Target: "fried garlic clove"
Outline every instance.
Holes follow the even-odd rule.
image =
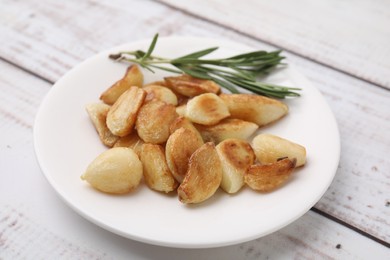
[[[138,134],[143,141],[147,143],[160,144],[166,142],[170,134],[169,129],[171,124],[177,117],[176,110],[174,106],[158,100],[154,100],[143,105],[140,110],[137,117],[136,122],[136,126]]]
[[[142,164],[138,157],[131,148],[118,147],[112,148],[100,154],[97,158],[92,161],[85,172],[80,178],[86,181],[96,189],[106,193],[119,194],[127,193],[136,188],[139,184],[141,180],[143,172]]]
[[[140,156],[143,166],[143,170],[145,182],[149,188],[154,190],[163,192],[167,193],[172,191],[177,188],[178,184],[168,167],[165,156],[165,152],[163,146],[155,144],[146,144],[146,143],[142,145],[141,156]]]
[[[132,133],[123,137],[120,137],[115,143],[113,147],[126,147],[131,148],[139,157],[141,152],[142,146],[144,143],[144,142],[138,135],[136,131],[133,131]]]
[[[216,94],[220,93],[220,86],[214,82],[210,80],[195,78],[185,74],[173,77],[166,77],[165,79],[166,85],[170,88],[176,93],[189,97],[193,97],[201,94],[208,93],[212,93]]]
[[[276,161],[281,158],[287,157],[291,159],[296,157],[296,167],[304,165],[306,161],[306,148],[298,144],[277,136],[269,134],[260,134],[255,137],[252,141],[252,146],[256,155],[257,160],[263,164],[272,163]]]
[[[156,85],[164,87],[166,87],[166,85],[165,81],[153,81],[155,82],[151,82],[144,85],[143,87],[146,87],[152,85]]]
[[[222,178],[222,166],[214,145],[214,144],[210,142],[203,145],[193,153],[189,161],[188,171],[178,189],[179,200],[183,203],[199,203],[204,201],[211,197],[217,190],[220,185]]]
[[[243,120],[256,123],[259,126],[263,126],[278,120],[282,117],[287,114],[288,110],[287,105],[275,99],[273,99],[262,96],[251,94],[221,94],[220,97],[224,101],[228,108],[232,118],[242,119]]]
[[[230,138],[241,139],[245,140],[252,136],[258,128],[258,125],[254,123],[238,119],[233,119],[229,118],[221,121],[218,124],[209,126],[195,124],[196,129],[197,128],[205,142],[211,141],[217,144],[222,141]]]
[[[110,109],[108,113],[106,122],[108,127],[113,134],[123,137],[131,133],[132,130],[136,121],[138,112],[142,105],[146,95],[146,93],[143,89],[136,87],[132,87],[124,92],[118,99]]]
[[[143,75],[141,71],[137,65],[133,65],[129,66],[125,74],[122,79],[121,79],[115,83],[109,88],[106,91],[101,94],[100,99],[105,103],[110,105],[114,104],[119,97],[126,91],[131,87],[134,86],[141,87],[143,84]]]
[[[268,164],[260,165],[261,164],[251,166],[244,176],[245,183],[254,190],[262,192],[269,192],[274,190],[280,187],[288,180],[291,175],[296,164],[296,159],[291,159],[286,158],[276,162]]]
[[[187,172],[188,168],[188,163],[191,156],[197,149],[203,145],[203,140],[194,132],[188,129],[181,127],[172,133],[167,140],[165,150],[166,154],[166,158],[168,166],[176,180],[180,183],[182,182]]]
[[[214,125],[230,115],[228,108],[224,102],[221,98],[215,94],[209,93],[205,93],[207,94],[202,94],[195,97],[188,101],[185,113],[185,117],[186,117],[193,122],[204,125]]]
[[[185,116],[185,115],[187,104],[182,104],[184,105],[180,105],[176,107],[176,113],[181,116]]]
[[[192,123],[191,121],[190,121],[186,118],[182,116],[179,116],[171,123],[170,128],[170,132],[171,134],[175,132],[176,130],[180,128],[184,128],[189,130],[196,134],[198,140],[203,140],[202,137],[199,132]]]
[[[227,139],[218,144],[216,148],[218,155],[222,164],[223,174],[221,185],[221,188],[226,192],[231,194],[239,191],[244,184],[244,176],[248,169],[253,164],[255,159],[255,155],[250,145],[247,141],[238,139]]]
[[[168,88],[162,86],[156,85],[148,85],[143,87],[143,88],[147,93],[147,95],[144,102],[148,102],[156,99],[164,102],[168,104],[171,104],[175,106],[178,104],[178,100],[176,95]]]
[[[109,147],[112,147],[117,141],[119,137],[113,134],[112,133],[108,128],[106,124],[106,119],[109,109],[110,111],[110,106],[102,103],[92,103],[94,104],[89,104],[86,106],[86,110],[98,134],[100,139],[103,144]]]

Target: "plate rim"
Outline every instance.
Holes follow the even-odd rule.
[[[333,168],[331,177],[329,177],[327,185],[323,185],[323,190],[317,194],[316,198],[312,198],[312,205],[294,217],[284,222],[281,226],[275,227],[261,234],[260,236],[255,234],[239,239],[228,240],[221,243],[219,242],[205,244],[199,243],[194,244],[165,242],[150,238],[140,237],[120,231],[90,216],[86,213],[70,202],[68,197],[63,190],[58,188],[57,184],[51,175],[43,162],[44,160],[38,144],[38,134],[42,125],[39,124],[42,116],[43,111],[49,99],[51,94],[55,88],[59,87],[58,83],[66,76],[92,61],[99,56],[130,45],[143,44],[152,41],[149,39],[142,40],[121,44],[97,53],[79,63],[60,77],[44,97],[39,107],[35,117],[33,131],[34,145],[34,149],[38,164],[43,174],[48,182],[63,201],[80,215],[89,221],[109,231],[124,237],[145,243],[162,246],[178,248],[212,248],[236,244],[252,240],[272,233],[290,224],[304,215],[313,206],[320,200],[330,186],[336,174],[340,159],[341,146],[340,141],[340,137],[338,125],[335,117],[329,105],[319,90],[302,74],[296,69],[294,64],[289,63],[289,68],[296,76],[300,77],[300,81],[304,81],[306,86],[310,86],[324,101],[333,122],[333,127],[335,127],[336,140],[337,146],[335,151],[337,159]],[[255,48],[229,40],[204,37],[184,36],[172,36],[168,37],[160,37],[159,41],[170,40],[174,41],[179,39],[183,41],[189,40],[214,41],[220,42],[222,48],[229,46],[245,47],[249,50]]]

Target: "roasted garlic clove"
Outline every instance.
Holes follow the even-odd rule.
[[[176,113],[181,116],[185,116],[187,104],[182,104],[184,105],[180,105],[176,107]]]
[[[112,147],[119,137],[111,133],[106,124],[106,119],[109,109],[110,111],[110,106],[102,103],[93,103],[95,104],[90,104],[86,106],[86,109],[89,116],[103,144],[109,147]]]
[[[138,157],[131,148],[117,147],[116,148],[112,148],[102,153],[95,159],[90,164],[85,172],[81,177],[81,179],[85,180],[93,187],[103,192],[117,194],[127,193],[136,188],[139,184],[141,180],[143,172],[142,164]]]
[[[211,197],[217,190],[220,185],[222,178],[222,166],[214,145],[214,144],[210,142],[203,145],[193,153],[189,161],[188,171],[178,189],[179,200],[183,203],[199,203],[204,201]]]
[[[277,100],[269,98],[262,96],[251,94],[221,94],[220,97],[224,101],[228,108],[232,118],[242,119],[243,120],[256,123],[259,126],[263,126],[275,121],[286,115],[288,111],[288,107],[283,103]]]
[[[188,129],[182,127],[173,132],[169,137],[166,143],[166,158],[168,166],[176,180],[180,183],[182,182],[187,172],[189,159],[194,152],[203,145],[203,140],[194,132]]]
[[[143,75],[141,71],[137,65],[133,65],[129,66],[123,78],[118,81],[115,83],[109,88],[104,92],[101,94],[100,99],[105,103],[111,105],[115,103],[116,101],[122,94],[133,86],[141,87],[143,84]]]
[[[166,87],[166,85],[165,81],[153,81],[155,82],[151,82],[144,85],[144,87],[152,85],[156,85]]]
[[[256,155],[257,160],[263,164],[272,163],[276,161],[281,158],[287,157],[291,159],[296,158],[296,167],[304,165],[306,161],[306,151],[305,147],[295,143],[288,140],[274,135],[268,134],[260,134],[255,137],[252,142],[252,146]]]
[[[220,86],[214,82],[210,80],[195,78],[185,74],[173,77],[166,77],[165,79],[166,85],[170,88],[176,93],[189,97],[193,97],[202,94],[207,93],[211,93],[218,94],[220,91]]]
[[[195,97],[188,101],[186,108],[185,115],[188,119],[195,123],[206,125],[214,125],[230,115],[228,108],[222,99],[215,94],[210,93],[206,93]]]
[[[148,187],[154,190],[168,193],[176,189],[178,184],[168,167],[165,157],[165,152],[163,146],[155,144],[143,144],[140,157],[143,165],[143,169],[144,179]]]
[[[245,121],[238,119],[232,119],[228,118],[223,120],[215,125],[207,126],[196,124],[195,125],[202,137],[205,142],[211,141],[217,144],[222,141],[226,139],[233,138],[246,140],[252,135],[253,135],[258,128],[257,124],[250,122]]]
[[[154,100],[143,105],[140,110],[137,117],[136,122],[136,126],[138,134],[143,141],[147,143],[160,144],[166,142],[170,134],[169,129],[171,124],[177,117],[176,110],[174,106],[158,100]]]
[[[287,158],[268,164],[261,165],[259,164],[251,166],[244,176],[244,180],[247,185],[254,190],[265,192],[269,192],[278,188],[284,184],[288,179],[291,175],[296,164],[296,160],[294,159],[291,160]]]
[[[114,104],[110,109],[108,113],[106,122],[108,127],[112,133],[121,137],[130,134],[132,130],[136,120],[137,116],[139,110],[142,105],[146,95],[146,92],[140,88],[136,87],[132,87],[123,93]]]
[[[222,164],[223,174],[221,185],[221,187],[225,192],[230,193],[235,193],[239,191],[244,184],[244,176],[246,172],[253,163],[255,159],[255,155],[249,143],[246,141],[238,139],[227,139],[218,144],[216,148],[218,155]]]
[[[126,136],[122,137],[119,138],[116,142],[113,147],[126,147],[131,148],[139,157],[142,147],[143,143],[144,144],[143,140],[139,137],[136,131],[133,131],[132,133]]]
[[[156,99],[164,102],[168,104],[171,104],[175,106],[178,104],[178,100],[176,95],[168,88],[162,86],[156,85],[148,85],[143,87],[143,88],[147,93],[147,95],[144,102],[148,102]]]
[[[201,141],[203,140],[202,137],[199,132],[192,123],[191,121],[190,121],[186,118],[182,116],[180,116],[177,118],[171,123],[170,128],[170,132],[171,134],[175,132],[176,130],[180,128],[184,128],[189,130],[196,134],[198,140],[199,139]]]

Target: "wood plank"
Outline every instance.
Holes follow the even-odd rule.
[[[8,259],[21,258],[36,258],[40,259],[67,258],[128,259],[186,259],[296,259],[324,259],[369,258],[384,259],[388,254],[388,249],[370,239],[313,212],[309,212],[290,225],[268,236],[238,245],[211,249],[175,249],[148,245],[120,237],[91,224],[73,211],[57,196],[42,175],[34,155],[31,125],[40,102],[49,89],[50,84],[0,60],[0,70],[3,75],[0,79],[1,98],[0,131],[2,135],[0,142],[0,170],[2,174],[0,185],[0,258]],[[22,157],[24,163],[20,163]]]
[[[355,76],[390,89],[390,81],[388,76],[390,68],[390,3],[386,1],[375,1],[365,0],[352,2],[346,1],[310,1],[306,0],[292,1],[276,0],[278,1],[254,0],[237,2],[233,0],[224,1],[220,0],[205,1],[201,2],[194,0],[187,1],[173,0],[159,0],[162,2],[196,16],[201,17],[224,26],[279,47]]]
[[[141,1],[132,3],[131,8],[122,1],[108,1],[96,3],[91,1],[80,3],[76,0],[68,1],[66,6],[59,6],[50,1],[40,1],[18,2],[1,10],[10,19],[0,25],[0,32],[4,35],[5,43],[0,46],[0,57],[11,59],[14,63],[51,81],[55,81],[64,73],[75,64],[99,51],[124,42],[141,38],[149,38],[157,31],[164,35],[184,35],[214,37],[224,39],[232,39],[257,48],[273,49],[271,46],[234,32],[176,11],[158,3]],[[389,208],[387,204],[390,198],[386,192],[389,188],[390,163],[383,156],[390,146],[387,136],[390,129],[389,122],[389,92],[357,79],[299,57],[290,53],[286,53],[288,60],[296,65],[322,92],[332,108],[339,123],[342,143],[342,157],[336,178],[329,190],[316,206],[333,216],[340,219],[385,241],[390,242]],[[75,16],[75,12],[86,13],[86,20]],[[153,15],[146,17],[142,14],[148,12]],[[128,16],[132,18],[132,23],[128,23]],[[81,35],[88,35],[87,39]],[[94,12],[86,12],[87,9]],[[70,22],[69,17],[73,18]]]
[[[390,242],[390,213],[389,204],[390,198],[387,191],[390,190],[390,162],[383,155],[388,153],[390,145],[390,140],[387,135],[390,131],[390,92],[382,88],[376,88],[370,84],[329,69],[318,66],[313,66],[312,62],[296,56],[289,56],[290,60],[320,89],[334,113],[339,126],[341,141],[341,157],[339,167],[335,179],[321,200],[317,203],[315,207],[385,241]]]

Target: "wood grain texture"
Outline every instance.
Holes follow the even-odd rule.
[[[49,89],[50,84],[8,64],[0,61],[0,69],[3,73],[0,79],[0,88],[3,92],[1,103],[6,100],[13,100],[7,103],[7,112],[13,116],[0,116],[0,131],[2,135],[0,142],[0,170],[2,178],[0,185],[0,259],[11,259],[110,259],[275,259],[302,259],[367,258],[374,256],[379,259],[385,258],[389,249],[349,229],[313,212],[309,212],[290,225],[268,236],[241,244],[227,247],[210,249],[175,249],[148,245],[123,238],[101,229],[85,220],[64,204],[48,184],[41,173],[34,156],[31,124],[40,102]],[[20,163],[22,157],[24,163]]]
[[[390,194],[386,191],[390,190],[390,163],[385,154],[389,153],[390,141],[389,137],[390,129],[390,91],[376,87],[370,84],[348,76],[342,73],[318,66],[307,60],[294,56],[288,56],[323,94],[334,113],[339,126],[341,141],[341,156],[338,171],[332,184],[321,200],[317,203],[315,207],[385,241],[390,242],[390,209],[389,204]]]
[[[47,230],[43,227],[30,219],[19,209],[8,206],[2,206],[0,209],[0,257],[3,259],[60,259],[110,259],[103,253],[95,248],[92,249],[83,247],[65,239]]]
[[[255,0],[244,1],[224,0],[201,1],[159,0],[165,3],[196,16],[201,17],[237,31],[300,55],[368,81],[390,89],[390,81],[388,76],[390,69],[390,5],[389,1],[372,1],[368,0],[352,1],[311,1],[307,0],[291,1],[275,0],[277,1]]]
[[[150,38],[156,31],[163,35],[182,35],[201,36],[235,40],[256,48],[274,49],[275,47],[242,35],[236,32],[190,16],[155,2],[145,1],[132,1],[130,5],[125,1],[86,1],[81,3],[75,0],[69,1],[65,4],[48,1],[10,2],[3,0],[1,5],[7,7],[0,9],[0,34],[4,40],[0,48],[0,57],[7,60],[50,81],[55,81],[74,65],[97,52],[118,44],[143,38]],[[389,201],[390,165],[385,156],[390,146],[388,136],[390,131],[389,118],[389,92],[375,86],[287,52],[288,61],[295,63],[302,72],[321,90],[334,112],[339,124],[342,143],[342,155],[339,169],[335,179],[325,196],[320,200],[316,207],[335,217],[385,241],[390,242],[390,212]],[[21,116],[15,111],[12,116]]]

